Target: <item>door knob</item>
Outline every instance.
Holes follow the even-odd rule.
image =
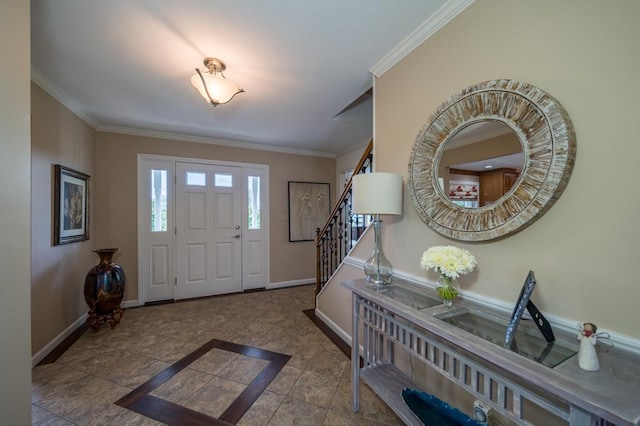
[[[235,239],[239,239],[241,236],[241,234],[235,234],[237,235],[233,235],[231,238]]]

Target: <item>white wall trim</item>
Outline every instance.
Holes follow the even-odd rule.
[[[266,211],[263,215],[263,220],[269,223],[270,214],[268,208],[270,177],[270,166],[266,164],[249,163],[230,161],[223,161],[186,157],[168,156],[155,154],[137,153],[137,187],[139,192],[143,185],[143,169],[146,162],[161,161],[171,163],[175,171],[176,163],[192,163],[213,165],[238,167],[242,170],[243,178],[246,171],[250,169],[264,171],[265,188],[262,195],[265,197]],[[137,197],[137,212],[138,233],[137,237],[138,245],[138,260],[144,259],[143,252],[142,235],[143,224],[146,219],[141,214],[143,211],[143,197]],[[145,285],[146,280],[141,265],[138,265],[138,305],[143,305],[147,300],[147,289]],[[266,242],[265,269],[264,274],[267,280],[270,275],[270,230],[266,229],[264,233],[264,239]],[[177,250],[177,247],[174,233],[174,249]],[[266,283],[266,289],[273,288],[269,283]],[[174,264],[174,279],[177,271]],[[174,299],[177,294],[174,290]],[[315,283],[315,277],[311,282]],[[304,284],[310,283],[305,281]],[[281,285],[285,287],[289,285]]]
[[[152,160],[185,162],[189,162],[201,164],[219,165],[243,167],[262,168],[269,169],[270,166],[266,164],[241,162],[233,161],[228,161],[190,157],[169,156],[156,154],[138,153],[136,158],[144,160]]]
[[[473,302],[494,308],[509,316],[511,315],[514,305],[501,300],[491,298],[472,292],[461,290],[460,293],[464,298]],[[603,329],[599,327],[598,332],[606,332],[611,336],[610,341],[618,348],[627,351],[640,354],[640,340],[614,331]],[[571,334],[577,335],[579,331],[577,327],[580,321],[542,311],[544,315],[552,325],[553,329]],[[430,288],[435,288],[435,282],[424,279],[424,278],[394,270],[394,276],[395,276],[410,282],[413,284]],[[361,268],[364,268],[364,261],[351,258],[346,258],[344,263]],[[522,318],[531,318],[526,310]]]
[[[146,288],[143,284],[144,280],[144,272],[140,267],[140,260],[144,256],[142,244],[140,244],[142,226],[140,213],[143,209],[143,205],[144,201],[142,197],[138,195],[136,198],[136,212],[137,216],[136,221],[138,230],[136,234],[138,267],[138,275],[137,279],[138,285],[138,306],[143,306],[146,299]],[[138,190],[143,186],[143,176],[142,169],[145,163],[145,160],[150,160],[150,158],[144,154],[138,153],[136,160],[136,183]]]
[[[85,322],[86,322],[87,314],[83,314],[82,316],[75,321],[64,330],[57,336],[47,344],[39,351],[32,357],[32,367],[34,367],[48,355],[52,351]]]
[[[42,74],[39,70],[32,66],[31,69],[31,80],[35,83],[55,99],[97,131],[163,139],[207,144],[214,145],[281,153],[308,156],[327,158],[337,158],[336,154],[332,153],[292,148],[239,141],[219,139],[197,136],[175,133],[133,128],[121,126],[110,125],[101,123],[80,104],[75,101],[62,90]]]
[[[295,280],[289,281],[285,281],[273,283],[269,283],[265,289],[273,289],[290,287],[304,285],[313,284],[317,283],[315,278],[308,278],[306,279]]]
[[[380,77],[402,59],[454,18],[476,0],[449,0],[407,37],[396,47],[371,68],[370,72],[376,77]]]
[[[322,321],[326,325],[334,332],[344,341],[351,346],[352,341],[351,336],[347,332],[342,329],[334,322],[327,316],[321,311],[316,307],[315,312],[316,317]]]
[[[34,367],[69,336],[85,323],[87,318],[87,314],[84,314],[64,330],[61,333],[48,343],[32,357],[32,367]],[[125,309],[140,306],[139,299],[135,299],[121,302],[121,308]],[[126,319],[126,311],[124,317]]]
[[[364,261],[350,257],[348,257],[343,260],[343,264],[345,264],[362,269],[364,272]]]
[[[254,143],[219,139],[166,132],[100,124],[97,127],[97,131],[163,139],[199,143],[238,148],[282,153],[327,158],[336,158],[336,154],[331,153],[276,146]]]
[[[95,129],[97,129],[99,125],[98,121],[79,104],[68,96],[57,86],[43,75],[39,70],[32,66],[31,69],[31,80],[44,90],[46,92],[63,105],[69,110]]]
[[[142,306],[142,304],[140,301],[140,299],[134,299],[132,300],[122,301],[121,306],[121,308],[125,309],[130,308]]]

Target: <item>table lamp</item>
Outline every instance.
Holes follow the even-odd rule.
[[[397,215],[402,215],[402,176],[398,174],[380,172],[359,174],[352,176],[352,212],[358,214],[374,215],[373,221],[375,242],[373,252],[364,265],[364,271],[368,281],[376,286],[386,285],[391,283],[393,271],[393,267],[384,254],[382,246],[381,235],[382,222],[380,214]]]

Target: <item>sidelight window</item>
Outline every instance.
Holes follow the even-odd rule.
[[[167,232],[167,170],[161,170],[151,169],[151,232]]]
[[[248,230],[257,230],[261,228],[260,217],[260,176],[248,176],[248,192],[247,190],[248,197],[247,201],[248,205]]]

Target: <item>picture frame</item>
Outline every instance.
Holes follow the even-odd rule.
[[[54,227],[54,245],[61,245],[90,239],[89,233],[90,213],[89,205],[90,193],[90,176],[81,172],[56,164],[54,168],[54,212],[53,217]]]
[[[330,199],[330,183],[303,182],[289,181],[288,186],[289,232],[289,242],[311,241],[315,241],[317,228],[323,228],[330,213],[331,204]]]

